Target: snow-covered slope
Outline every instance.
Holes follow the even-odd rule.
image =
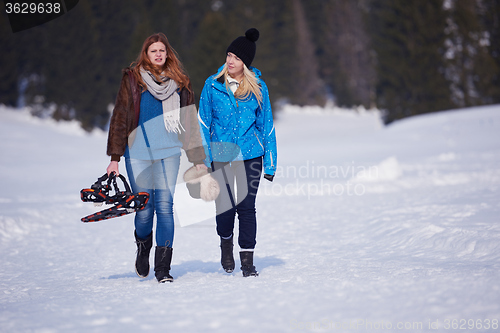
[[[93,205],[80,202],[79,190],[90,185],[105,172],[108,160],[105,155],[106,133],[84,134],[77,125],[32,119],[26,112],[0,108],[0,322],[0,332],[236,332],[351,331],[382,332],[392,330],[419,332],[447,332],[457,328],[485,332],[498,331],[500,316],[500,105],[417,116],[383,127],[376,113],[287,108],[276,117],[279,169],[273,184],[263,180],[257,203],[258,237],[255,262],[261,276],[244,279],[238,269],[232,274],[225,274],[220,267],[219,248],[210,207],[188,198],[181,183],[176,194],[178,222],[176,228],[172,273],[175,283],[158,285],[152,273],[147,279],[139,279],[134,272],[135,250],[132,215],[92,224],[80,223],[80,218],[95,211]]]

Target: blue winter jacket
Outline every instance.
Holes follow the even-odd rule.
[[[206,80],[201,96],[199,107],[199,120],[205,143],[211,143],[206,146],[206,164],[210,165],[211,161],[226,162],[237,160],[246,160],[263,156],[264,174],[275,175],[277,163],[277,152],[275,131],[268,89],[264,81],[260,78],[261,72],[253,67],[249,67],[257,76],[261,89],[263,99],[260,107],[256,97],[252,94],[244,100],[235,98],[231,90],[227,89],[223,77],[216,79],[217,74],[222,70],[223,66],[217,72]]]

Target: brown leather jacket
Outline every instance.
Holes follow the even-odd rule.
[[[120,87],[116,100],[115,106],[111,118],[107,146],[107,155],[111,156],[111,161],[119,161],[125,152],[129,136],[138,125],[140,108],[141,88],[138,84],[130,68],[124,69]],[[182,143],[188,159],[192,164],[202,164],[205,158],[205,154],[200,133],[196,108],[194,102],[194,94],[184,87],[180,92],[181,119],[181,123],[185,130],[179,134],[179,139]]]

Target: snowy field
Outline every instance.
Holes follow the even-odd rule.
[[[104,173],[109,160],[105,155],[106,133],[85,134],[75,123],[62,123],[31,118],[26,111],[14,111],[0,106],[0,332],[391,332],[500,332],[500,106],[489,106],[412,117],[384,127],[375,112],[287,108],[276,117],[279,171],[273,183],[263,180],[257,201],[258,233],[255,264],[261,276],[243,278],[239,269],[228,275],[220,267],[219,243],[212,218],[195,214],[204,211],[208,216],[214,207],[188,198],[182,183],[176,195],[177,218],[172,272],[175,283],[158,285],[153,274],[142,280],[134,272],[135,251],[132,215],[91,224],[80,223],[80,218],[97,210],[90,203],[80,202],[79,191],[89,186]]]

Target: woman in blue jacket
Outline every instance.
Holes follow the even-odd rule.
[[[276,170],[277,156],[276,140],[271,107],[267,86],[260,77],[260,71],[251,66],[256,50],[255,42],[259,39],[259,31],[253,28],[246,31],[245,36],[238,37],[227,47],[225,64],[213,75],[206,80],[200,99],[199,114],[200,125],[206,144],[206,164],[212,168],[212,174],[219,183],[221,191],[216,201],[216,215],[217,232],[221,240],[221,264],[226,272],[231,273],[235,267],[233,252],[233,233],[236,214],[238,215],[239,227],[238,243],[240,247],[241,269],[244,277],[258,275],[253,262],[253,253],[256,243],[256,217],[255,202],[262,172],[267,180],[272,181]]]

